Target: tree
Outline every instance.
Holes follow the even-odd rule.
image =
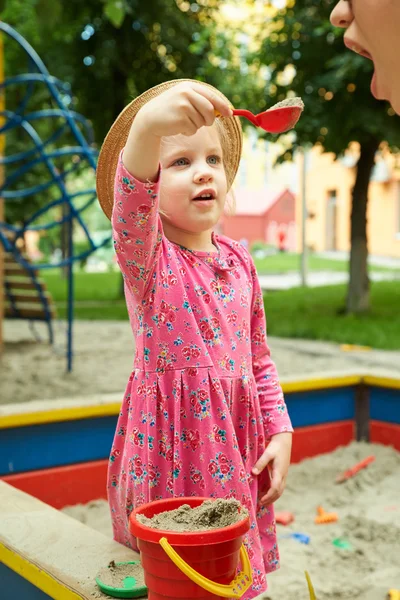
[[[260,51],[248,57],[248,62],[261,68],[269,66],[271,79],[266,81],[262,90],[265,99],[280,101],[286,97],[289,91],[304,98],[305,108],[302,118],[296,127],[296,142],[293,149],[309,144],[320,144],[324,150],[338,155],[343,154],[351,142],[358,142],[360,147],[359,158],[356,167],[356,179],[352,194],[350,276],[346,307],[347,312],[361,312],[369,309],[369,283],[367,263],[368,252],[367,237],[367,208],[369,184],[377,150],[385,140],[394,151],[400,144],[400,121],[394,115],[394,111],[386,104],[376,101],[370,93],[370,83],[373,70],[372,63],[364,58],[349,51],[343,44],[343,31],[333,30],[328,17],[337,0],[288,0],[286,8],[279,10],[260,34]]]
[[[100,145],[114,119],[132,98],[149,88],[164,81],[177,78],[194,78],[198,77],[199,57],[189,51],[194,40],[212,21],[213,11],[218,7],[220,0],[202,0],[197,3],[190,3],[183,0],[85,0],[71,0],[67,3],[60,0],[8,0],[0,17],[27,39],[44,61],[51,75],[70,84],[73,94],[73,109],[92,120],[96,143]],[[51,190],[38,196],[6,204],[7,218],[10,222],[20,221],[51,200]],[[6,76],[26,72],[28,65],[15,43],[6,43],[5,54]],[[16,130],[7,135],[7,150],[16,153],[27,142],[23,135]],[[40,167],[33,173],[29,173],[19,186],[28,186],[48,175],[45,167]],[[9,106],[16,105],[21,90],[9,87],[6,98]],[[31,109],[42,108],[49,101],[36,93]],[[46,138],[46,131],[41,130],[41,137]],[[52,125],[44,123],[42,129]]]

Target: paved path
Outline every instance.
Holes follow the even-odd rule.
[[[374,255],[368,255],[368,263],[372,265],[396,269],[400,269],[400,258],[380,256]],[[341,251],[327,251],[314,254],[319,257],[324,258],[335,260],[349,260],[349,252]]]
[[[260,286],[263,290],[270,291],[285,290],[301,286],[301,276],[299,272],[290,272],[282,274],[277,274],[259,275]],[[347,272],[325,271],[310,271],[307,276],[307,287],[316,287],[339,284],[348,282],[349,276]],[[387,281],[400,280],[400,271],[397,273],[387,272],[375,272],[370,274],[371,281]]]

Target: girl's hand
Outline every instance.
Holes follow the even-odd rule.
[[[228,104],[210,89],[198,84],[190,82],[184,82],[174,86],[148,102],[139,111],[132,125],[158,138],[180,134],[187,136],[194,135],[202,126],[211,126],[216,118],[215,111],[226,117],[232,116],[232,111]]]
[[[292,440],[292,433],[284,432],[272,436],[271,440],[266,449],[255,465],[251,472],[255,475],[259,475],[267,466],[270,470],[271,478],[271,484],[267,494],[260,499],[260,504],[266,506],[276,501],[282,494],[284,490],[288,471],[290,463]]]

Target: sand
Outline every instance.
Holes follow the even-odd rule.
[[[199,506],[192,508],[187,504],[183,504],[177,509],[159,513],[150,518],[140,514],[136,516],[137,520],[143,525],[155,529],[178,532],[201,531],[216,529],[232,525],[242,520],[249,515],[247,511],[236,499],[218,499],[214,500],[207,500]]]
[[[134,344],[129,322],[97,321],[77,321],[74,326],[74,343],[75,353],[73,373],[66,373],[65,345],[66,333],[65,322],[55,321],[55,346],[51,347],[46,342],[40,343],[35,342],[27,322],[6,320],[4,324],[5,349],[0,358],[0,404],[23,402],[34,400],[65,399],[99,396],[103,394],[115,394],[115,402],[122,398],[133,363]],[[281,379],[304,377],[316,373],[325,375],[352,372],[373,373],[391,376],[400,374],[400,352],[379,350],[344,352],[339,345],[330,343],[269,337],[269,342]],[[37,330],[46,341],[46,331],[42,324],[37,324]]]
[[[298,107],[304,109],[304,104],[301,98],[300,97],[296,97],[294,98],[289,98],[277,103],[272,106],[269,110],[273,110],[281,108],[292,107]]]
[[[281,569],[268,577],[269,589],[267,594],[261,597],[267,600],[309,600],[303,570],[309,571],[319,600],[384,600],[389,589],[400,589],[400,453],[390,448],[372,444],[354,443],[332,453],[313,458],[291,466],[286,491],[276,505],[276,510],[289,510],[295,514],[295,521],[287,527],[278,525],[278,533],[281,556]],[[68,508],[66,512],[108,535],[111,529],[107,502],[99,501],[88,505]],[[374,454],[377,460],[354,478],[343,484],[334,483],[337,475],[370,454]],[[339,519],[337,523],[317,526],[314,521],[318,504],[328,511],[337,511]],[[308,535],[310,539],[308,546],[286,535],[297,532]],[[351,545],[351,550],[338,548],[332,542],[337,538]]]

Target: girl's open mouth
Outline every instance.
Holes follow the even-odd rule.
[[[193,201],[200,202],[210,202],[216,199],[216,195],[214,191],[214,190],[209,189],[211,190],[205,190],[202,192],[197,196],[193,198]]]

